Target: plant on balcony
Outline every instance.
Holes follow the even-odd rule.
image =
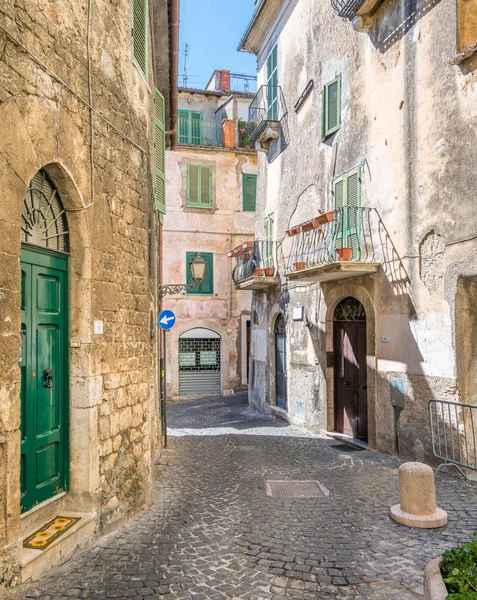
[[[254,276],[263,276],[264,274],[264,269],[260,268],[256,268],[254,272]]]
[[[443,554],[444,561],[441,570],[449,593],[447,597],[448,600],[477,600],[477,532],[475,532],[471,542],[458,547],[447,550]]]
[[[275,268],[273,267],[268,267],[264,269],[265,276],[271,277],[275,276],[276,272]]]
[[[299,261],[294,263],[294,270],[297,271],[304,270],[306,267],[306,262],[302,261]]]

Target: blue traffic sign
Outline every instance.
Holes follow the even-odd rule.
[[[158,318],[158,325],[164,330],[170,330],[174,325],[176,321],[176,317],[174,313],[170,310],[163,310],[160,314]]]

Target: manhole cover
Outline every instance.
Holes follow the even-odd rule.
[[[286,498],[303,498],[328,497],[331,493],[318,481],[267,481],[266,489],[268,496]]]

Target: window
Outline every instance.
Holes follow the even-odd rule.
[[[164,98],[159,91],[155,88],[154,97],[154,193],[155,205],[159,215],[159,220],[166,211],[165,188],[165,107]]]
[[[278,120],[278,49],[276,44],[267,59],[267,106],[268,120],[272,120],[274,121]]]
[[[178,111],[179,123],[179,144],[192,145],[203,145],[203,113],[196,111],[180,110]]]
[[[147,22],[148,0],[131,0],[132,16],[132,28],[131,32],[132,42],[132,54],[134,59],[142,73],[147,77]]]
[[[243,212],[254,212],[256,209],[256,196],[257,176],[254,174],[243,174]]]
[[[361,168],[358,167],[333,180],[332,184],[333,206],[335,213],[333,237],[337,248],[352,248],[351,260],[359,261],[360,257],[361,199]]]
[[[187,206],[193,207],[210,208],[212,207],[212,167],[206,166],[188,164],[187,167]]]
[[[274,267],[273,247],[274,227],[274,217],[273,213],[265,217],[265,234],[266,238],[265,251],[265,268],[270,268]]]
[[[322,127],[322,140],[326,139],[335,132],[339,130],[341,125],[341,75],[340,75],[324,86],[323,93],[323,104]]]
[[[206,263],[204,275],[204,278],[199,286],[187,291],[187,294],[206,294],[210,295],[214,293],[213,272],[213,253],[203,252],[201,250],[200,254]],[[189,265],[197,252],[187,252],[186,254],[187,284],[194,284]]]

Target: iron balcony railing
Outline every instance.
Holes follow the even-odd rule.
[[[271,240],[256,240],[254,241],[246,242],[229,253],[229,256],[235,258],[235,265],[232,274],[233,280],[236,284],[252,276],[257,277],[273,277],[277,275],[276,242]]]
[[[183,145],[204,146],[210,146],[219,147],[223,145],[223,134],[222,123],[217,121],[208,121],[196,119],[191,119],[179,117],[179,144]]]
[[[383,255],[386,251],[385,237],[387,233],[376,210],[371,208],[345,207],[326,213],[306,222],[291,228],[287,232],[292,241],[291,248],[286,261],[286,271],[290,273],[309,268],[322,266],[343,261],[352,262],[381,262],[387,258]]]
[[[251,142],[255,143],[266,129],[270,123],[278,123],[284,118],[287,113],[286,103],[280,86],[265,85],[260,87],[249,108],[249,115],[246,129]]]
[[[230,90],[236,92],[241,92],[253,94],[257,92],[257,77],[255,76],[241,74],[231,73],[230,76]]]
[[[338,16],[344,18],[351,20],[355,17],[360,9],[365,4],[366,0],[331,0],[331,4],[333,9],[337,12]]]

